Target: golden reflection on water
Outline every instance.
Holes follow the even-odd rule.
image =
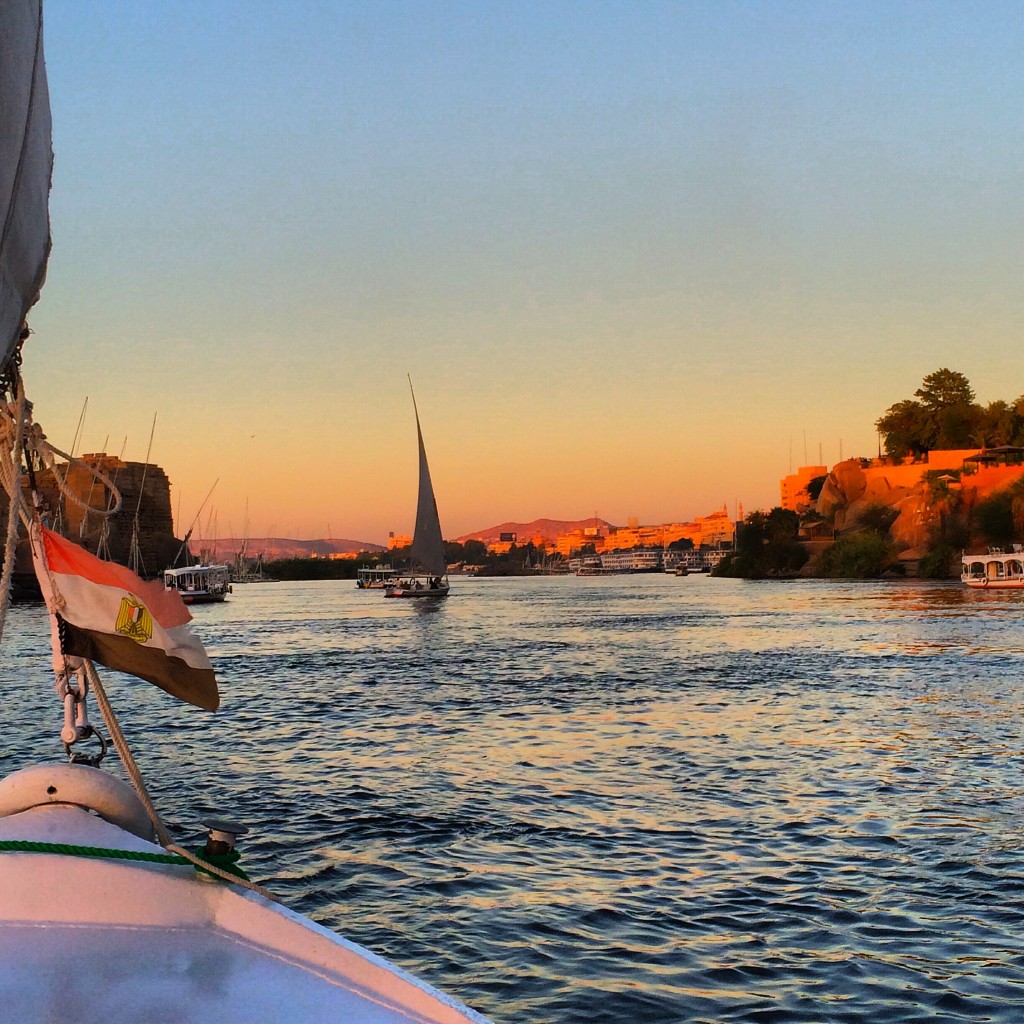
[[[1024,872],[1020,867],[1023,595],[979,595],[956,586],[929,584],[763,583],[620,578],[582,587],[574,580],[454,581],[451,599],[426,611],[333,585],[237,588],[231,602],[195,615],[225,682],[225,710],[213,718],[167,711],[161,694],[148,695],[132,726],[164,797],[192,789],[196,803],[220,802],[253,828],[248,857],[302,909],[440,984],[500,1020],[553,1024],[780,1021],[819,1024],[845,1002],[843,1020],[942,1020],[949,995],[971,999],[997,1024],[1019,1024],[1019,966],[1024,960]],[[967,963],[976,973],[964,995],[955,986]],[[199,788],[196,765],[217,766]]]

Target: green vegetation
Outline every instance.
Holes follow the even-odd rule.
[[[357,559],[293,558],[271,561],[264,564],[264,572],[267,577],[276,580],[304,580],[355,579],[358,568],[376,565],[378,559],[371,557],[361,557]]]
[[[530,574],[541,566],[562,562],[562,555],[549,553],[531,543],[521,546],[513,544],[506,554],[489,553],[484,542],[471,539],[464,543],[444,541],[446,560],[449,565],[473,565],[477,575],[506,576]],[[389,564],[399,568],[409,564],[410,553],[407,547],[372,555],[363,554],[354,559],[298,558],[277,560],[265,564],[264,571],[269,578],[280,580],[354,580],[360,568]]]
[[[794,576],[808,560],[808,552],[798,541],[799,518],[795,512],[777,507],[766,513],[752,512],[737,529],[736,551],[729,555],[712,571],[712,575],[753,579]]]
[[[943,367],[926,376],[913,398],[896,403],[876,422],[887,455],[900,458],[910,455],[920,457],[930,450],[977,448],[1007,445],[1024,445],[1024,395],[1011,404],[1000,399],[983,406],[976,402],[974,392],[967,378],[959,372]]]
[[[812,478],[807,484],[806,489],[808,496],[811,501],[817,501],[827,478],[826,474]]]
[[[918,562],[918,575],[923,578],[930,579],[946,579],[955,578],[959,573],[959,558],[962,548],[957,548],[947,543],[941,542],[931,546]]]
[[[986,499],[978,502],[973,511],[973,525],[982,542],[988,545],[1006,547],[1019,540],[1024,533],[1024,481],[1019,481],[1015,484],[995,493]]]
[[[887,537],[873,530],[866,530],[862,532],[842,536],[832,546],[822,553],[818,563],[818,574],[827,578],[869,579],[900,571],[895,547]]]
[[[877,503],[870,505],[862,512],[857,521],[858,529],[869,531],[884,537],[888,536],[890,530],[899,515],[898,510],[888,505]]]

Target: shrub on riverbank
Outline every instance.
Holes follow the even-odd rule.
[[[890,540],[873,530],[842,536],[829,548],[823,552],[818,562],[818,571],[821,576],[828,578],[868,579],[903,571],[898,562],[896,549]]]

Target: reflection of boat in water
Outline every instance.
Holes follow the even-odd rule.
[[[24,525],[31,539],[33,561],[49,614],[58,699],[64,710],[63,741],[71,763],[31,766],[0,780],[0,938],[4,1019],[14,1021],[67,1020],[141,1022],[163,1019],[255,1024],[282,1021],[325,1021],[367,1024],[480,1024],[484,1019],[370,952],[283,907],[238,869],[235,839],[244,827],[209,819],[206,846],[195,852],[175,844],[155,810],[94,663],[132,674],[208,711],[220,705],[216,679],[177,588],[141,580],[125,566],[106,562],[45,527],[33,464],[55,452],[35,423],[21,376],[19,350],[29,335],[24,319],[40,294],[49,250],[48,198],[52,167],[50,116],[43,54],[41,0],[3,0],[0,11],[0,207],[6,215],[0,242],[0,488],[8,498],[10,523]],[[133,785],[97,768],[107,744],[89,723],[86,705],[91,692]],[[16,530],[11,525],[0,592],[0,624],[4,620]],[[98,738],[100,749],[87,755],[81,747]],[[39,681],[26,667],[23,685]],[[181,575],[215,566],[179,569]],[[22,494],[25,461],[29,479]]]
[[[357,570],[356,585],[358,589],[382,589],[398,580],[395,569],[390,565],[382,565],[375,567],[364,567]]]
[[[1015,544],[1013,552],[1006,552],[999,548],[990,548],[987,554],[963,554],[961,581],[969,587],[979,589],[1024,589],[1024,546]]]
[[[164,570],[164,584],[166,589],[178,592],[186,604],[221,602],[231,593],[231,568],[225,564],[210,565],[201,564]]]
[[[418,441],[419,463],[419,479],[416,521],[410,553],[412,568],[386,587],[385,596],[390,598],[438,599],[448,596],[449,587],[441,528],[415,401],[414,392],[413,399]]]

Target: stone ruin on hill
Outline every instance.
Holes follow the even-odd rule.
[[[52,471],[46,469],[36,472],[36,484],[48,512],[49,525],[93,553],[124,565],[130,564],[133,529],[138,517],[139,572],[146,577],[157,576],[174,563],[182,543],[174,537],[169,481],[165,472],[156,465],[125,461],[105,454],[90,454],[82,457],[81,464],[58,464],[57,469],[67,491],[89,508],[108,508],[113,501],[111,493],[86,467],[96,467],[106,475],[121,494],[121,508],[110,517],[103,517],[64,497]],[[22,542],[17,553],[16,572],[19,577],[32,577],[31,556],[26,542]],[[0,529],[6,530],[7,505],[0,509]],[[27,476],[23,481],[26,500],[31,501]]]

